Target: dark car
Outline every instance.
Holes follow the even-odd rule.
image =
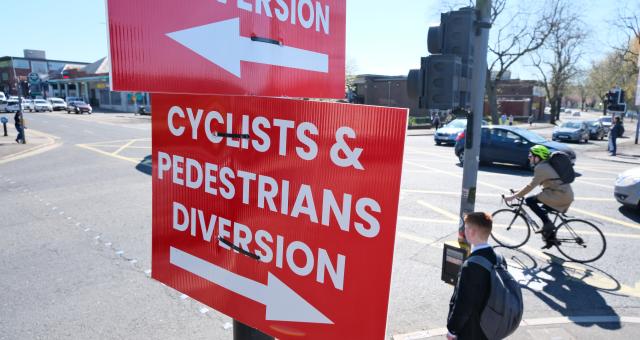
[[[549,141],[535,133],[525,129],[511,126],[494,126],[490,127],[482,127],[480,151],[480,163],[505,163],[518,165],[530,169],[530,165],[528,159],[529,149],[535,145],[545,145],[551,152],[558,151],[562,151],[568,154],[572,163],[575,163],[576,156],[574,151],[566,145],[556,142]],[[456,143],[455,148],[455,153],[461,164],[463,163],[465,138],[461,136]]]
[[[596,140],[602,140],[606,134],[606,132],[605,128],[602,123],[598,120],[588,120],[590,121],[585,121],[589,129],[590,138]]]
[[[555,128],[552,134],[552,141],[574,141],[578,143],[584,141],[586,144],[589,140],[590,136],[589,137],[590,132],[589,128],[585,122],[581,121],[568,121],[563,123],[560,127]]]
[[[465,130],[467,125],[467,119],[462,118],[458,118],[451,121],[442,127],[437,130],[434,134],[434,140],[436,145],[445,144],[455,144],[457,138],[459,134]],[[483,120],[481,125],[487,125],[487,122]]]
[[[80,114],[86,112],[90,115],[92,113],[92,109],[90,105],[81,101],[72,101],[67,104],[67,113],[75,112],[76,114]]]

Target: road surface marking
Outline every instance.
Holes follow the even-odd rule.
[[[453,221],[459,221],[459,216],[448,211],[440,208],[421,200],[418,200],[417,203],[421,205],[437,212],[444,216],[448,217]]]
[[[457,218],[455,221],[449,219],[445,220],[441,219],[433,219],[416,217],[404,216],[398,216],[398,221],[410,221],[427,223],[448,224],[458,223],[458,222]]]
[[[419,167],[441,173],[458,178],[462,178],[462,175],[456,174],[442,170],[426,166],[416,163],[408,161],[405,161],[407,164]],[[507,190],[503,187],[495,185],[482,181],[477,181],[478,184],[481,184],[501,191],[505,191]]]
[[[122,151],[137,141],[138,140],[134,139],[123,145],[118,149],[111,154],[113,155],[117,155]]]
[[[578,183],[594,186],[600,187],[608,189],[613,189],[611,185],[606,185],[594,183],[589,182],[584,180],[576,179],[575,182]]]
[[[605,171],[601,170],[597,170],[589,168],[581,167],[574,167],[577,169],[588,171],[596,172],[601,173],[617,175],[620,174],[617,172]]]
[[[609,315],[604,315],[602,316],[575,316],[557,317],[545,318],[523,319],[520,325],[521,327],[566,324],[583,324],[606,323],[621,323],[640,324],[640,317],[615,316]],[[396,335],[391,336],[393,340],[417,340],[434,337],[441,337],[447,334],[448,332],[447,328],[436,328],[432,329]]]
[[[606,216],[596,213],[572,207],[571,210],[577,212],[581,214],[587,215],[592,217],[610,222],[616,224],[631,228],[640,230],[640,224],[636,223],[632,223],[624,221],[614,218]]]
[[[44,133],[36,130],[28,129],[29,133],[30,133],[46,138],[47,142],[43,144],[34,146],[34,147],[12,154],[0,159],[0,164],[2,164],[32,156],[49,151],[63,144],[56,141],[61,138],[59,137]]]
[[[85,144],[76,144],[76,146],[82,148],[96,152],[107,156],[112,157],[130,162],[136,164],[140,163],[143,159],[143,158],[138,159],[130,158],[118,155],[114,155],[114,154],[95,148]]]
[[[408,193],[414,193],[436,195],[441,195],[456,196],[458,197],[462,194],[459,192],[435,191],[431,190],[406,189],[401,189],[401,192]],[[593,201],[612,202],[616,202],[616,200],[612,198],[585,197],[575,197],[575,200],[584,201]],[[489,197],[500,198],[500,193],[476,193],[476,197]]]

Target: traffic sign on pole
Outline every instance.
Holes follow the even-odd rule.
[[[226,94],[302,97],[345,98],[345,38],[346,2],[341,0],[312,1],[308,0],[255,1],[190,0],[186,6],[184,1],[172,0],[107,0],[109,28],[112,89],[120,91],[139,91],[165,93]]]
[[[397,215],[407,110],[403,109],[260,97],[153,94],[154,112],[152,119],[153,191],[152,277],[243,323],[279,339],[384,339]]]

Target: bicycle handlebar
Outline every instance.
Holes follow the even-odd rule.
[[[523,200],[523,198],[517,198],[518,204],[513,204],[506,201],[505,196],[504,194],[501,194],[501,197],[503,201],[508,207],[513,208],[518,207],[516,206],[520,205]],[[516,191],[512,189],[508,190],[513,194],[517,193],[516,192]]]

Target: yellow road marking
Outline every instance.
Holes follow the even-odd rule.
[[[579,170],[583,170],[595,172],[609,174],[617,175],[620,173],[615,172],[599,170],[597,170],[589,168],[579,167],[574,167]]]
[[[437,241],[431,239],[425,238],[415,235],[407,233],[401,232],[397,232],[397,236],[406,239],[422,244],[424,244],[428,245],[432,244]]]
[[[612,223],[617,224],[631,228],[640,230],[640,225],[636,223],[632,223],[624,221],[614,218],[610,217],[584,210],[572,207],[571,206],[571,211],[573,211],[599,219],[607,221]]]
[[[576,179],[575,182],[581,183],[583,184],[595,186],[604,188],[608,189],[612,189],[612,186],[610,185],[605,185],[601,184],[593,183],[583,180]]]
[[[448,220],[434,219],[422,218],[416,217],[402,216],[398,216],[398,220],[421,222],[428,223],[449,224],[458,223],[457,220],[455,221],[447,219]]]
[[[78,144],[75,146],[89,150],[108,156],[127,161],[133,163],[137,164],[141,162],[143,159],[136,159],[124,157],[119,155],[106,152],[97,148],[92,147],[88,145],[82,144]]]
[[[459,196],[462,194],[458,192],[435,191],[431,190],[404,189],[401,189],[402,192],[409,193],[431,194],[436,195],[440,195]],[[585,197],[575,197],[575,200],[584,201],[592,201],[611,202],[615,202],[616,200],[612,198]],[[500,198],[500,193],[477,193],[476,196],[479,197],[489,197]]]
[[[118,155],[121,151],[125,149],[137,141],[138,140],[135,139],[131,140],[127,143],[123,145],[118,149],[111,154],[113,155]]]
[[[444,216],[448,217],[453,221],[459,221],[459,216],[448,211],[437,207],[421,200],[418,200],[417,203],[428,208],[433,210],[439,213]]]

